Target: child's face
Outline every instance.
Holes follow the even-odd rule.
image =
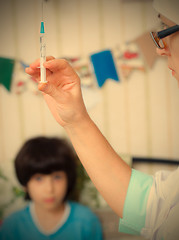
[[[61,171],[57,171],[47,175],[45,174],[36,174],[32,176],[27,185],[28,192],[32,200],[36,205],[49,210],[53,210],[57,209],[62,205],[64,197],[65,197],[67,189],[67,177],[65,172]]]

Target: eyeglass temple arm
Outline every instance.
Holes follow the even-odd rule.
[[[160,39],[161,39],[171,34],[177,32],[175,31],[179,31],[179,25],[175,25],[175,26],[169,28],[158,32],[157,34]]]

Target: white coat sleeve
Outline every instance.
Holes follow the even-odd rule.
[[[179,239],[179,168],[174,171],[160,171],[155,174],[154,179],[148,199],[145,226],[142,230],[141,233],[143,236],[149,239],[157,239],[162,240]]]

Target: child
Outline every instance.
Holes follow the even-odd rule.
[[[71,193],[75,185],[76,173],[76,168],[75,155],[71,148],[65,140],[56,138],[37,137],[27,141],[20,150],[15,159],[15,168],[18,180],[22,185],[26,193],[24,198],[32,201],[23,209],[14,213],[5,219],[0,229],[0,240],[44,240],[48,239],[79,240],[102,240],[102,231],[100,223],[96,216],[90,209],[75,202],[68,201],[69,194]]]

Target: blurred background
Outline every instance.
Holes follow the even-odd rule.
[[[1,34],[0,43],[0,177],[0,203],[1,215],[6,216],[23,204],[21,193],[19,189],[14,193],[11,186],[19,187],[14,174],[13,163],[14,158],[21,145],[29,138],[40,135],[51,136],[67,137],[63,129],[54,120],[44,102],[42,94],[37,89],[37,83],[26,74],[24,68],[40,56],[40,21],[45,21],[46,43],[46,49],[47,55],[51,55],[57,58],[66,58],[73,66],[81,78],[83,95],[89,114],[118,154],[122,156],[127,163],[136,168],[153,175],[156,170],[164,168],[175,168],[179,158],[179,149],[178,145],[179,135],[179,92],[176,80],[172,77],[165,58],[157,57],[155,53],[155,48],[150,39],[149,32],[154,29],[160,29],[160,23],[150,0],[49,0],[43,2],[43,14],[42,14],[42,0],[0,0],[0,30]],[[128,236],[118,234],[118,219],[108,208],[106,203],[96,191],[94,195],[98,200],[98,204],[94,201],[92,194],[88,196],[89,180],[81,197],[81,201],[90,206],[98,213],[105,227],[106,239],[128,239]],[[118,78],[114,80],[108,76],[102,86],[95,72],[95,66],[91,56],[105,52],[105,49],[109,51],[113,59],[113,66],[117,74]],[[10,198],[11,203],[4,207]]]

